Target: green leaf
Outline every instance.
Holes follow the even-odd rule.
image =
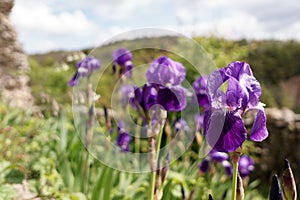
[[[24,179],[24,175],[21,171],[14,169],[12,169],[5,177],[6,181],[9,183],[16,183],[14,184],[22,183],[23,179]]]
[[[108,168],[108,169],[105,179],[106,179],[105,183],[106,183],[105,185],[103,199],[112,199],[110,198],[111,194],[112,184],[113,183],[112,179],[113,181],[113,174],[114,170],[112,168]]]
[[[104,181],[106,173],[106,172],[108,168],[106,167],[104,167],[104,168],[99,176],[98,180],[93,190],[91,200],[96,200],[101,199],[100,197],[102,188],[105,180]]]

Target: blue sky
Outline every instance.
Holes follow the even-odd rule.
[[[19,34],[19,39],[23,45],[26,53],[38,53],[62,49],[67,50],[71,50],[94,46],[102,43],[121,33],[137,29],[150,28],[166,29],[178,32],[189,37],[196,35],[211,35],[233,39],[247,38],[248,39],[278,39],[282,40],[291,39],[295,39],[300,40],[300,5],[299,0],[286,0],[284,1],[272,0],[166,0],[50,0],[15,0],[15,6],[11,15],[11,18]]]

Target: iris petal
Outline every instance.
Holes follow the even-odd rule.
[[[250,139],[254,141],[258,141],[258,142],[262,141],[268,137],[268,131],[266,125],[266,116],[264,112],[264,110],[258,110],[255,120],[252,127],[250,135]]]
[[[216,150],[212,150],[210,153],[210,155],[211,159],[217,162],[221,162],[228,159],[229,157],[227,153],[215,151]]]
[[[209,145],[214,148],[214,147],[218,141],[221,135],[225,120],[225,111],[219,109],[217,110],[207,110],[205,111],[203,127],[204,129],[204,135]],[[216,149],[215,149],[215,150],[219,151]]]
[[[149,83],[154,84],[152,83],[157,84],[165,86],[176,86],[180,84],[185,79],[186,73],[184,66],[181,63],[173,61],[173,60],[165,56],[162,56],[152,62],[149,68],[146,73],[146,77]]]
[[[259,102],[260,97],[262,92],[261,89],[261,87],[259,83],[256,79],[255,77],[245,74],[241,76],[240,83],[243,88],[245,88],[249,94],[249,106],[251,107],[256,106]]]
[[[247,91],[244,91],[237,80],[233,78],[229,78],[228,81],[228,89],[226,93],[226,100],[228,105],[234,110],[237,108],[244,110],[246,109],[248,102],[248,95]]]
[[[246,74],[250,76],[253,76],[253,74],[249,64],[245,62],[236,61],[229,64],[226,70],[226,75],[236,78],[238,80],[240,80],[240,77],[244,74]]]
[[[246,130],[242,119],[240,115],[236,112],[226,112],[225,119],[224,118],[224,111],[217,110],[219,111],[210,112],[210,118],[208,123],[208,127],[205,127],[205,135],[208,142],[213,148],[215,150],[222,152],[233,152],[237,148],[242,145],[242,144],[246,139]],[[205,121],[208,119],[205,117]],[[220,132],[220,127],[222,128]],[[224,122],[222,125],[222,121]]]
[[[128,49],[124,48],[120,48],[116,50],[115,50],[112,55],[113,60],[119,65],[126,65],[124,64],[128,61],[131,61],[132,59],[132,54]]]
[[[186,100],[185,93],[185,89],[180,86],[176,86],[178,87],[166,88],[168,87],[163,87],[158,90],[157,99],[157,103],[164,107],[167,111],[179,111],[185,108],[186,106]]]
[[[193,88],[197,97],[197,99],[199,106],[201,106],[205,108],[208,108],[210,104],[207,94],[206,90],[207,86],[207,77],[205,76],[199,76],[193,83]]]
[[[77,70],[76,72],[68,83],[68,86],[72,86],[70,87],[78,85],[79,79],[79,74]]]
[[[214,71],[209,75],[207,82],[207,94],[211,102],[219,96],[220,92],[218,92],[219,90],[219,88],[227,79],[224,73],[225,68],[221,68],[221,69]]]
[[[157,103],[157,93],[156,89],[152,86],[144,85],[143,90],[143,104],[145,105],[143,105],[146,110],[150,109],[151,107]]]
[[[240,176],[243,178],[250,175],[250,174],[254,169],[254,161],[251,159],[252,158],[246,155],[244,155],[240,157],[238,168]]]
[[[204,159],[199,165],[199,169],[204,173],[208,171],[209,167],[209,161],[206,159]]]

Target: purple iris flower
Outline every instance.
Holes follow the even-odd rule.
[[[173,61],[173,60],[165,56],[162,56],[152,62],[146,73],[146,77],[148,81],[148,83],[156,87],[157,91],[157,103],[162,106],[168,111],[180,111],[186,107],[186,89],[180,85],[183,81],[185,79],[186,73],[184,66],[181,63]]]
[[[217,162],[221,162],[225,160],[228,160],[229,157],[227,153],[215,151],[216,150],[212,150],[209,155],[212,160]]]
[[[199,165],[199,167],[200,171],[204,173],[208,171],[209,169],[209,160],[208,159],[204,159]]]
[[[120,133],[119,134],[117,139],[117,143],[121,150],[121,151],[126,152],[130,151],[129,150],[130,145],[129,147],[129,145],[131,140],[131,136],[126,132],[122,132]]]
[[[205,111],[204,124],[204,134],[208,142],[215,150],[223,152],[233,152],[247,139],[247,132],[242,118],[248,111],[253,110],[257,112],[250,134],[250,139],[254,141],[262,141],[268,137],[268,132],[266,126],[266,116],[264,111],[263,104],[259,102],[259,100],[261,93],[261,88],[259,83],[253,75],[249,64],[237,61],[229,64],[228,66],[215,71],[208,77],[207,88],[207,92],[210,103],[210,108]],[[221,91],[220,88],[226,81],[228,86],[226,92]]]
[[[186,90],[183,88],[178,86],[174,87],[171,89],[164,87],[158,87],[155,85],[144,84],[143,88],[136,87],[135,85],[134,90],[134,91],[135,92],[131,93],[129,87],[127,91],[124,91],[123,95],[127,95],[124,93],[130,94],[131,96],[129,100],[129,102],[132,106],[132,107],[138,111],[141,109],[145,111],[149,110],[152,106],[158,104],[162,106],[165,110],[170,111],[179,111],[183,109],[186,105],[186,101],[185,94]],[[123,101],[126,101],[126,97],[127,96],[123,97]]]
[[[244,155],[240,157],[239,164],[238,168],[240,176],[243,178],[250,175],[250,174],[254,169],[254,162],[249,156],[245,155]]]
[[[197,97],[198,105],[204,108],[210,107],[209,106],[209,101],[207,93],[207,77],[205,76],[199,76],[193,83],[193,88]]]
[[[78,85],[79,79],[81,77],[85,77],[90,76],[93,72],[101,67],[101,63],[100,60],[97,59],[90,55],[88,56],[82,60],[76,63],[77,69],[75,73],[71,79],[68,83],[68,86],[74,86]]]
[[[181,84],[185,78],[186,74],[185,68],[181,63],[173,61],[173,60],[165,56],[162,56],[152,62],[146,74],[147,79],[149,83],[157,84],[168,87],[173,86],[175,86]]]
[[[133,95],[130,99],[129,101],[133,108],[137,110],[138,112],[141,108],[143,112],[150,109],[153,105],[157,104],[157,91],[155,87],[150,85],[145,84],[141,90],[140,88],[135,86],[134,89]]]
[[[124,74],[128,77],[131,77],[132,74],[131,71],[133,67],[132,58],[132,54],[128,49],[124,48],[120,48],[120,49],[115,50],[112,55],[113,61],[113,73],[115,73],[116,69],[116,65],[119,65],[120,67],[120,74]]]
[[[186,100],[186,89],[180,86],[174,86],[169,88],[167,87],[159,87],[159,89],[157,95],[157,103],[162,106],[163,106],[165,110],[170,111],[179,111],[185,108],[187,103]]]
[[[117,140],[117,145],[120,147],[121,151],[126,152],[130,151],[129,150],[130,144],[131,139],[132,139],[130,135],[125,131],[125,125],[123,121],[120,121],[118,125],[118,135],[119,133]]]
[[[211,150],[211,151],[208,156],[208,157],[203,160],[199,165],[199,167],[200,171],[204,172],[204,173],[208,171],[210,167],[210,165],[216,163],[220,163],[224,168],[227,175],[230,176],[232,175],[232,170],[233,172],[232,166],[229,161],[228,162],[229,157],[227,154],[227,153],[215,151],[216,150]]]
[[[225,171],[228,176],[232,176],[233,172],[233,168],[231,164],[228,160],[225,160],[221,162],[222,166],[224,167]]]
[[[124,99],[123,97],[123,102],[127,102],[128,95],[130,95],[129,102],[133,108],[140,112],[145,113],[153,106],[157,104],[163,107],[167,111],[180,111],[186,107],[186,96],[187,90],[180,85],[185,77],[185,68],[179,63],[174,61],[167,57],[163,56],[154,61],[149,68],[146,74],[148,80],[148,84],[145,84],[142,89],[133,85],[133,93],[131,88],[128,87],[123,90]]]

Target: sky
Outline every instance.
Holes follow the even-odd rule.
[[[283,1],[275,0],[62,0],[15,0],[15,5],[11,14],[12,21],[17,30],[19,39],[27,53],[43,53],[55,50],[75,50],[100,45],[125,32],[147,28],[165,29],[177,32],[189,37],[202,35],[203,36],[212,36],[223,37],[229,39],[277,39],[282,40],[295,39],[300,41],[300,4],[299,0],[287,0]]]

